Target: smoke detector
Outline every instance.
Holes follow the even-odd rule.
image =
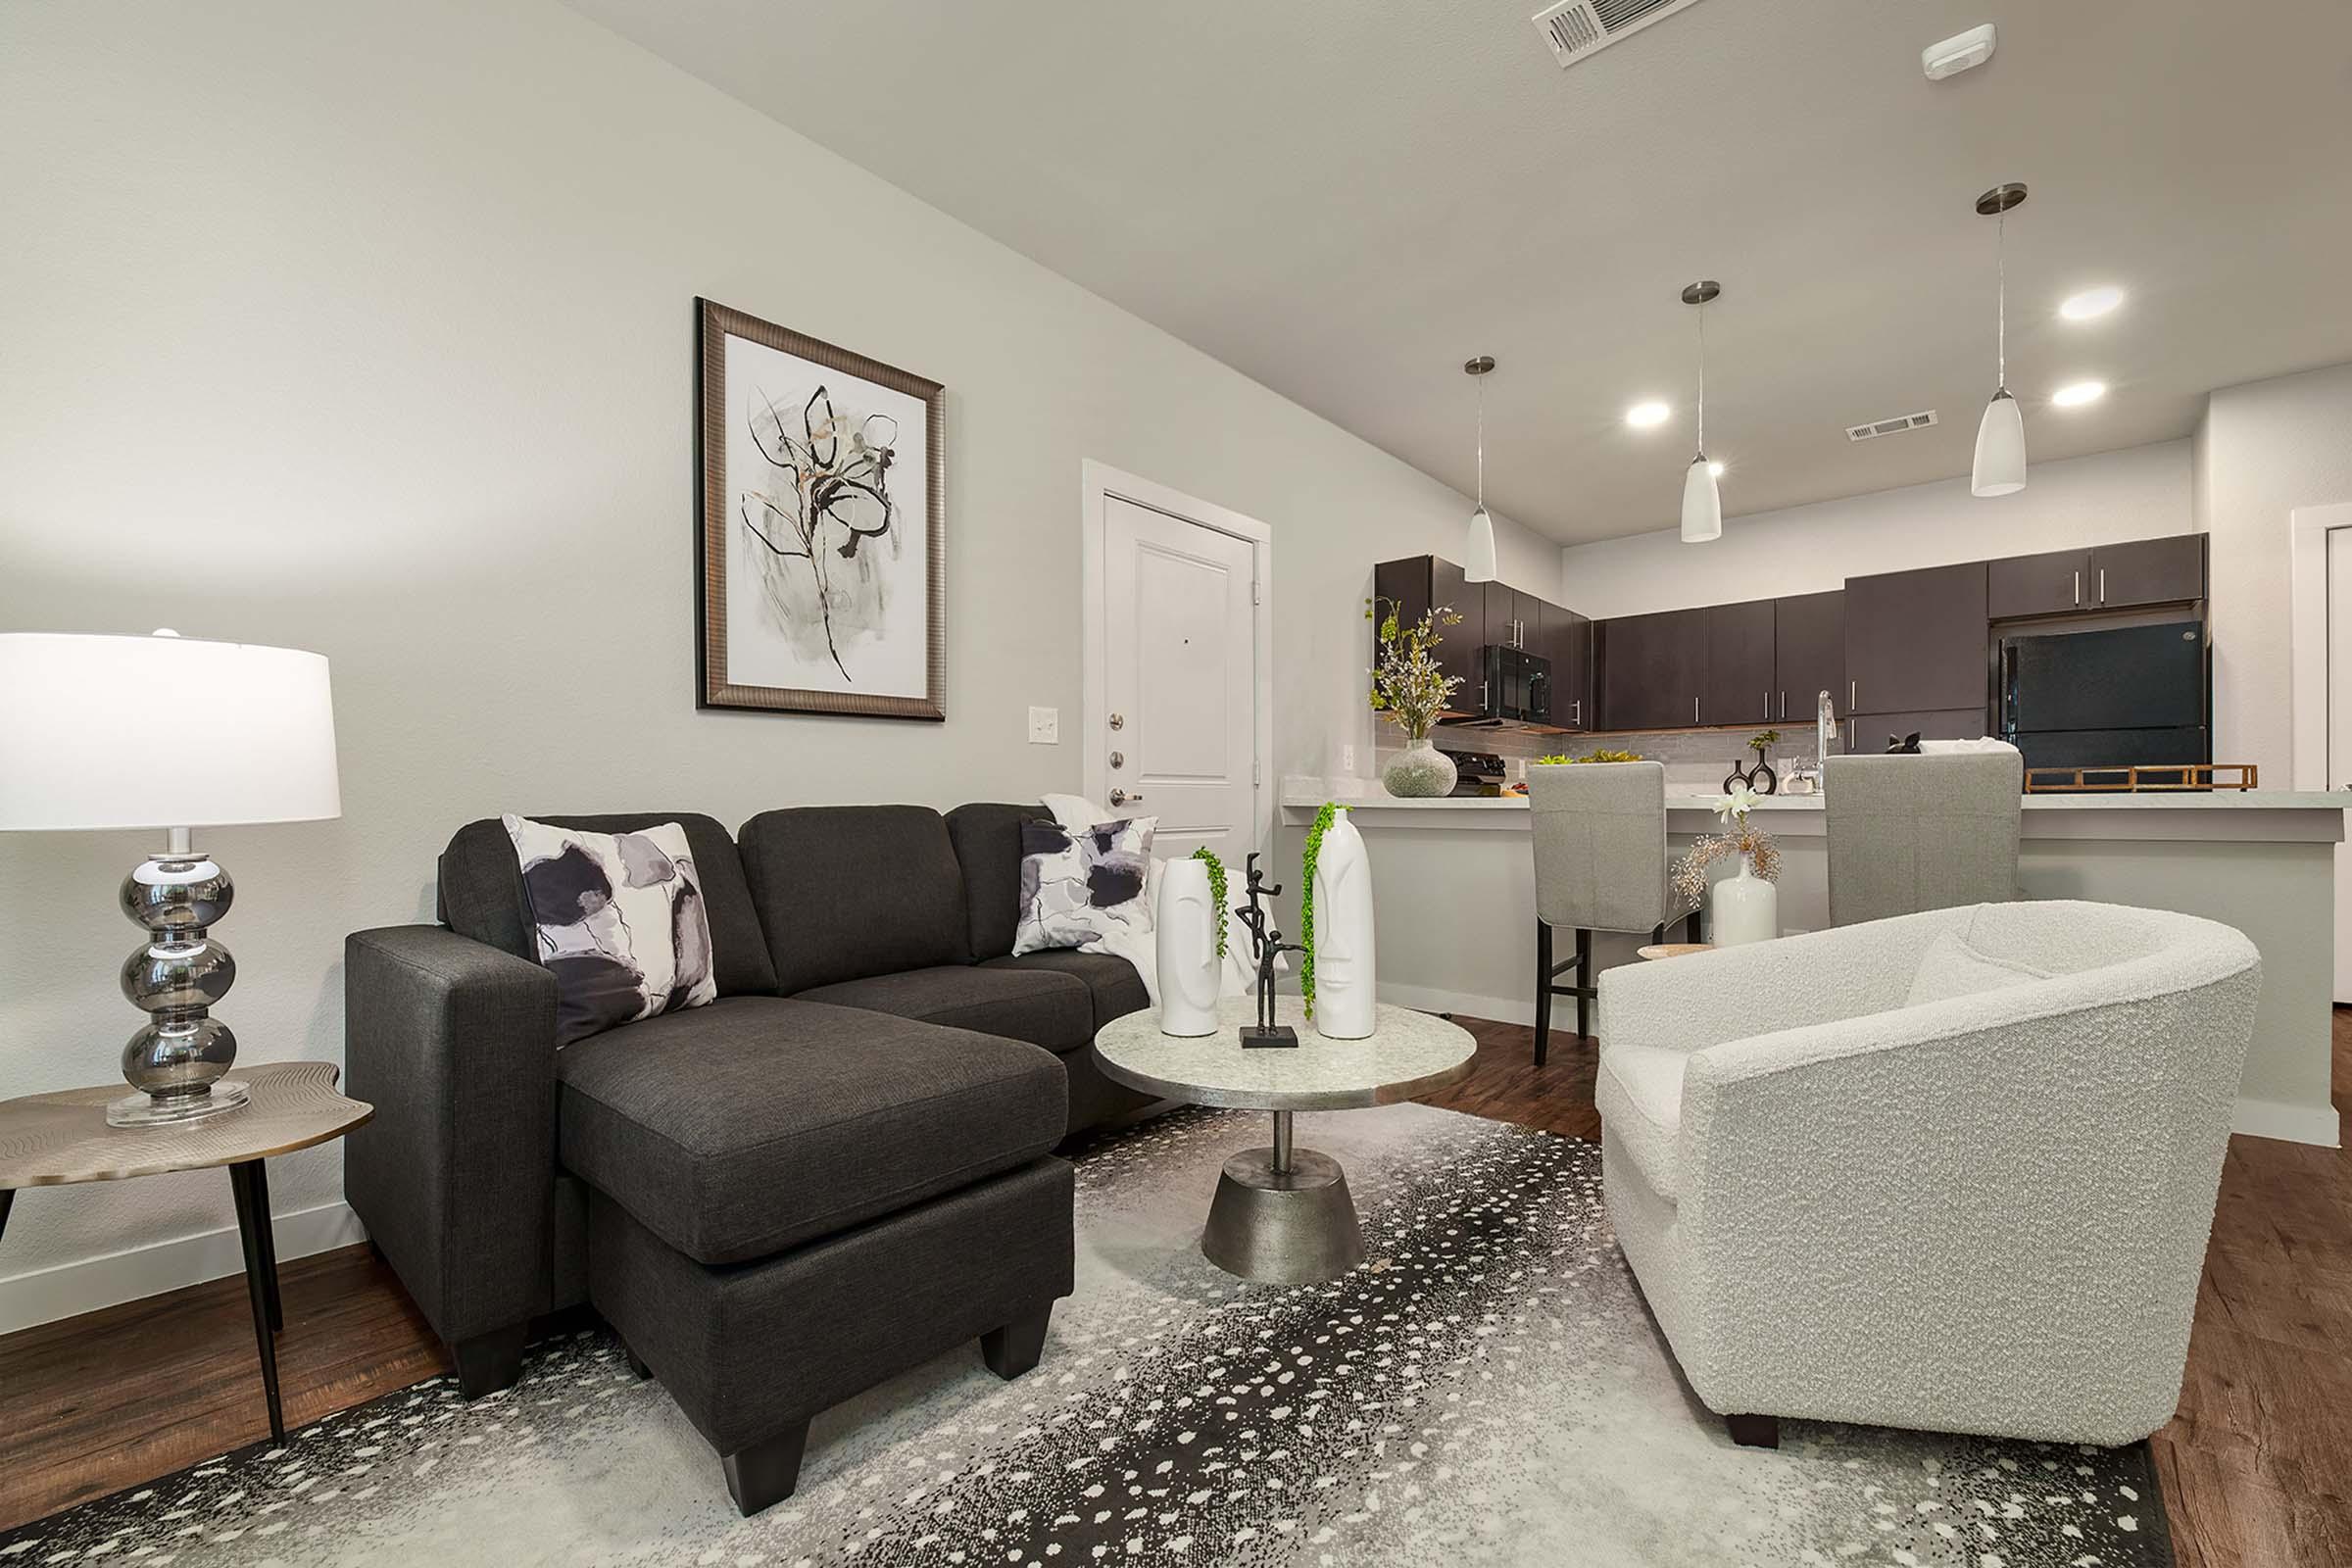
[[[1561,68],[1566,68],[1693,3],[1697,0],[1562,0],[1537,13],[1530,21],[1546,41]]]
[[[1848,441],[1859,442],[1934,425],[1938,422],[1936,411],[1929,410],[1863,423],[1846,427]]]
[[[1926,78],[1932,81],[1941,80],[1983,64],[1993,55],[1995,43],[1995,28],[1993,24],[1985,24],[1926,47],[1922,54],[1922,64]]]

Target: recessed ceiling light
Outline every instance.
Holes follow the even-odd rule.
[[[1710,475],[1719,478],[1726,472],[1726,465],[1721,461],[1710,461],[1708,466]]]
[[[2078,407],[2097,401],[2105,395],[2107,388],[2104,382],[2096,380],[2083,380],[2061,387],[2052,396],[2052,402],[2059,407]]]
[[[2070,296],[2061,303],[2060,314],[2064,318],[2077,321],[2092,319],[2107,315],[2119,307],[2125,299],[2125,291],[2117,286],[2107,285],[2092,288]]]
[[[1638,428],[1646,428],[1660,424],[1671,416],[1672,410],[1668,404],[1658,401],[1647,401],[1631,406],[1625,416],[1628,424]]]

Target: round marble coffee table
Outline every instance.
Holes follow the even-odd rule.
[[[1162,1035],[1153,1008],[1128,1014],[1104,1026],[1095,1037],[1094,1054],[1104,1076],[1141,1092],[1192,1103],[1273,1112],[1273,1143],[1235,1153],[1224,1164],[1200,1242],[1204,1255],[1228,1272],[1252,1281],[1291,1284],[1333,1278],[1363,1260],[1364,1249],[1352,1201],[1340,1163],[1324,1153],[1293,1146],[1294,1112],[1366,1107],[1408,1100],[1464,1076],[1476,1051],[1468,1032],[1434,1015],[1381,1004],[1373,1036],[1358,1041],[1326,1040],[1305,1019],[1299,998],[1277,998],[1278,1020],[1298,1032],[1298,1049],[1242,1049],[1238,1029],[1255,1019],[1254,998],[1227,998],[1221,1004],[1218,1033],[1190,1039]]]

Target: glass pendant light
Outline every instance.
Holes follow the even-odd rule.
[[[1986,191],[1976,200],[1976,213],[1996,218],[1996,391],[1984,413],[1977,439],[1972,475],[1972,493],[1978,497],[1997,497],[2021,491],[2028,481],[2025,437],[2020,407],[2005,385],[2005,215],[2027,199],[2027,185],[2011,182]]]
[[[1463,369],[1477,381],[1478,391],[1477,484],[1477,506],[1469,521],[1465,554],[1465,579],[1472,584],[1494,581],[1497,573],[1495,536],[1492,519],[1484,504],[1483,491],[1484,443],[1483,438],[1483,378],[1494,368],[1495,362],[1492,356],[1479,356],[1466,362]]]
[[[1721,503],[1717,481],[1704,448],[1705,353],[1704,346],[1704,306],[1718,297],[1722,287],[1715,280],[1704,280],[1688,285],[1681,293],[1682,302],[1698,307],[1699,367],[1697,396],[1697,453],[1686,472],[1681,514],[1681,539],[1688,543],[1709,542],[1720,537],[1722,530]]]

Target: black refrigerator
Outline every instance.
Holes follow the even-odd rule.
[[[2001,642],[2001,707],[2003,735],[2020,749],[2027,767],[2115,768],[2210,762],[2208,648],[2202,621],[2181,621],[2057,634],[2009,636]]]

